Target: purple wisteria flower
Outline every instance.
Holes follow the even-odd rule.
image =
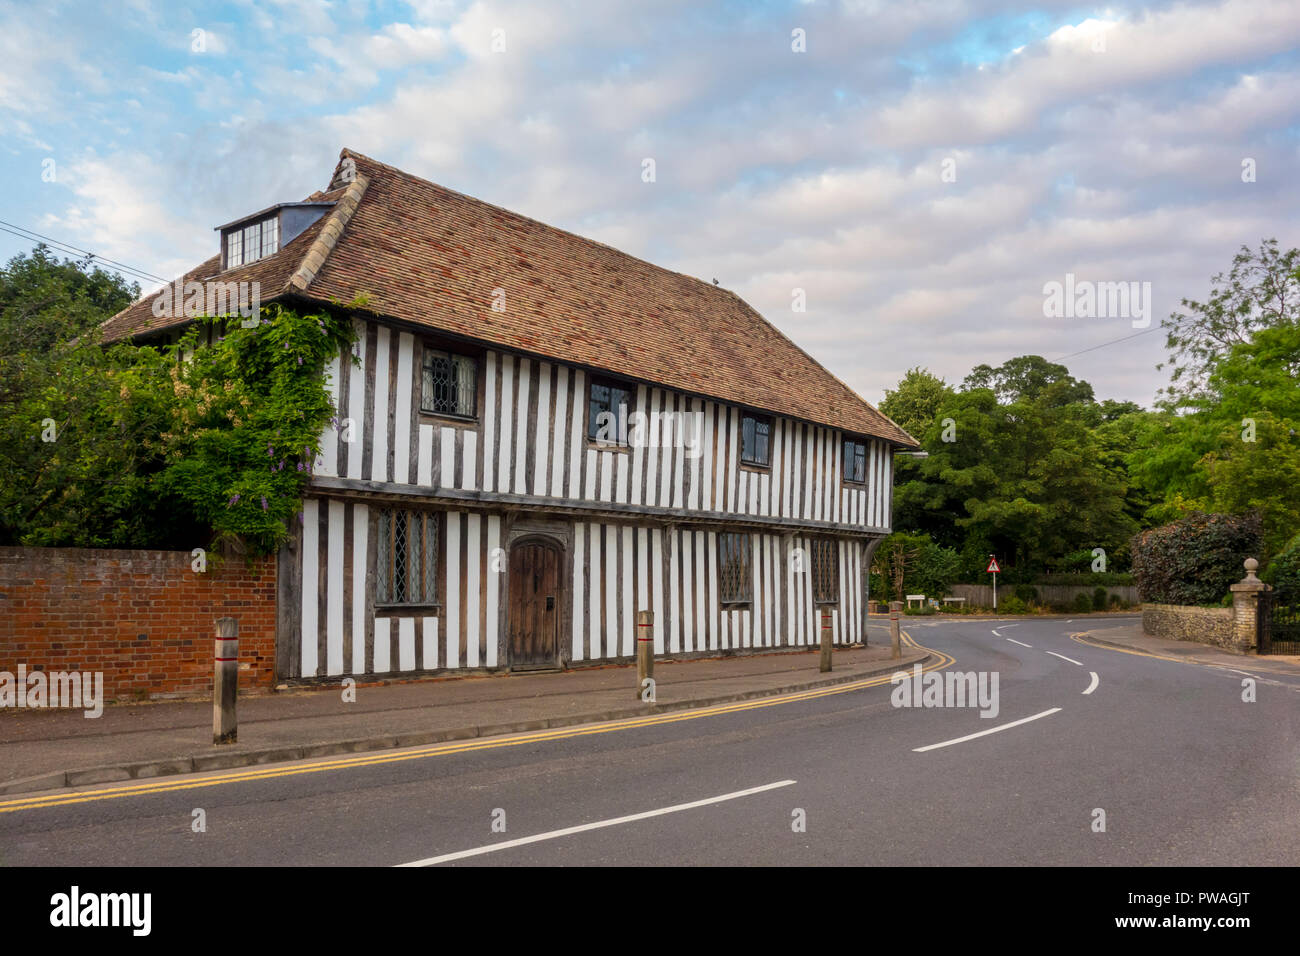
[[[261,502],[262,510],[264,511],[268,510],[268,504],[267,500],[265,496],[261,497]]]

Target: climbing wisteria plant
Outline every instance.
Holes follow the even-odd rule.
[[[339,427],[324,377],[325,365],[351,344],[354,328],[346,318],[326,310],[302,312],[274,303],[263,308],[258,319],[201,319],[170,349],[169,386],[163,396],[166,426],[159,437],[164,465],[154,480],[161,495],[186,504],[198,522],[211,528],[216,542],[238,539],[258,553],[273,551],[290,533],[294,523],[300,520],[303,493],[319,451],[320,438],[326,427]]]

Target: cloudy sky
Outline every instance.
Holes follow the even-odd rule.
[[[0,218],[158,276],[171,276],[216,252],[214,225],[323,187],[344,145],[452,188],[733,289],[872,402],[914,364],[958,382],[974,364],[1031,353],[1062,361],[1105,396],[1148,403],[1162,383],[1163,333],[1142,331],[1143,314],[1045,317],[1046,283],[1150,282],[1150,329],[1184,297],[1201,298],[1240,245],[1275,236],[1285,246],[1299,245],[1300,1],[1282,0],[1090,5],[963,0],[778,3],[628,2],[350,2],[346,0],[0,2]],[[0,231],[2,260],[33,244]]]

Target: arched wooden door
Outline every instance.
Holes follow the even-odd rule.
[[[554,545],[538,540],[523,540],[511,548],[509,590],[509,664],[512,669],[551,668],[559,665],[560,551]]]

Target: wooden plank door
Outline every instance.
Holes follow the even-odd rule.
[[[560,553],[555,547],[536,542],[524,542],[513,547],[511,552],[509,589],[510,665],[512,669],[547,668],[558,666],[559,579]]]

